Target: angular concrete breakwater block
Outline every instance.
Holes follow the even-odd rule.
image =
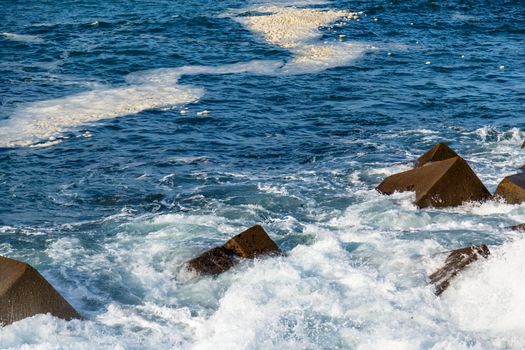
[[[510,204],[519,204],[525,201],[525,173],[521,173],[510,176],[505,177],[496,189],[495,196],[501,198],[506,202]]]
[[[45,279],[40,273],[29,265],[9,258],[0,257],[0,323],[7,325],[19,320],[39,314],[49,313],[54,316],[67,320],[83,318],[77,312]]]
[[[441,268],[429,276],[430,282],[435,285],[435,294],[438,296],[442,294],[450,284],[450,281],[460,272],[472,263],[476,261],[481,257],[486,258],[490,255],[490,251],[486,245],[483,244],[454,250],[450,253],[445,262],[445,266]]]
[[[458,154],[451,149],[444,143],[437,143],[435,146],[419,158],[416,162],[416,167],[420,167],[428,163],[433,162],[440,161],[456,157],[459,157]]]
[[[244,258],[248,258],[252,259],[256,257],[280,252],[279,248],[260,225],[255,225],[232,238],[222,246],[214,248],[206,252],[191,260],[187,264],[188,268],[203,274],[219,274],[224,272],[233,267],[234,263],[232,256],[235,255]]]
[[[229,253],[224,247],[217,247],[205,252],[197,257],[191,260],[186,265],[191,269],[204,274],[219,274],[224,272],[231,268],[234,265]]]
[[[492,198],[490,193],[472,170],[465,160],[459,157],[455,157],[446,160],[433,162],[429,163],[424,166],[390,176],[385,179],[376,189],[381,193],[389,195],[395,192],[416,191],[416,203],[419,208],[431,207],[442,207],[457,206],[469,201],[482,201]]]
[[[258,256],[276,253],[280,251],[275,242],[271,239],[263,228],[259,225],[255,225],[232,238],[227,243],[223,244],[225,248],[231,251],[236,255],[245,258],[254,258]]]

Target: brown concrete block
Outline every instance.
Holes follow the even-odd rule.
[[[516,225],[510,227],[510,229],[517,231],[525,231],[525,223]]]
[[[206,274],[211,274],[213,275],[222,273],[233,267],[233,262],[228,251],[222,247],[217,247],[205,252],[197,257],[191,260],[187,264],[188,268],[193,270],[199,273]]]
[[[519,204],[525,201],[525,173],[521,173],[505,177],[502,181],[498,186],[495,193],[495,197],[502,198],[506,202],[510,204]]]
[[[76,318],[81,319],[81,317],[73,307],[50,285],[40,273],[29,265],[9,258],[0,257],[0,322],[6,325],[19,320],[39,314],[49,313],[54,316],[68,320]]]
[[[440,161],[456,157],[459,157],[458,154],[451,149],[444,143],[437,143],[435,146],[419,158],[416,162],[416,167],[420,167],[426,164],[431,162]]]
[[[416,203],[419,208],[431,207],[441,207],[458,206],[469,201],[482,201],[492,198],[490,193],[472,170],[465,160],[459,157],[455,157],[446,160],[433,162],[429,163],[424,166],[390,176],[385,179],[376,189],[381,193],[389,195],[395,192],[416,191]]]
[[[456,275],[481,257],[486,258],[490,255],[490,251],[485,244],[454,250],[450,253],[445,262],[445,266],[441,268],[429,276],[430,282],[435,285],[435,294],[438,296],[443,293],[450,284],[450,282]]]
[[[275,242],[270,238],[263,228],[259,225],[256,225],[231,238],[223,247],[235,253],[235,255],[246,258],[255,258],[253,257],[279,252],[279,249]]]

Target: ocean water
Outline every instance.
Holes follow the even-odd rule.
[[[523,1],[321,1],[141,1],[3,1],[0,20],[0,254],[32,263],[88,320],[68,322],[43,314],[0,328],[0,349],[524,349],[525,345],[525,236],[504,227],[525,221],[525,205],[508,205],[497,201],[445,209],[416,209],[411,193],[382,196],[373,189],[385,176],[410,168],[413,161],[435,143],[443,140],[464,157],[490,190],[525,163],[525,150],[519,148],[525,138],[525,5]],[[258,222],[288,255],[240,263],[218,277],[197,277],[184,269],[184,262]],[[440,298],[435,297],[426,277],[443,263],[447,250],[480,243],[489,245],[493,256],[462,273]]]

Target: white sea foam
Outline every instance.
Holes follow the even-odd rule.
[[[271,236],[281,242],[294,237],[299,243],[288,244],[287,256],[251,261],[242,261],[230,271],[216,277],[197,277],[182,270],[184,262],[203,251],[219,244],[253,223],[248,218],[265,209],[258,206],[217,207],[213,215],[174,214],[132,219],[118,227],[118,235],[100,238],[95,246],[75,237],[58,237],[38,258],[48,260],[50,267],[42,272],[90,321],[65,322],[48,316],[36,316],[0,329],[0,347],[10,349],[232,349],[334,348],[369,349],[494,349],[517,350],[525,347],[522,285],[525,260],[522,253],[525,247],[522,233],[503,229],[506,225],[525,221],[525,205],[510,205],[498,202],[465,205],[457,208],[418,210],[413,203],[413,194],[401,193],[386,197],[371,189],[371,177],[380,178],[408,168],[408,162],[399,165],[357,164],[352,159],[351,166],[358,167],[351,176],[359,178],[342,194],[351,196],[348,206],[340,211],[318,211],[314,201],[309,223],[289,215],[264,224]],[[518,130],[484,129],[462,133],[473,146],[464,152],[482,179],[510,166],[507,158],[521,158],[520,140],[525,136]],[[480,242],[488,242],[493,256],[477,262],[460,274],[441,297],[436,298],[426,276],[441,266],[449,250]],[[254,180],[260,190],[276,198],[294,194],[296,183],[321,186],[319,171],[303,171],[286,176],[286,184]],[[133,77],[139,83],[163,77],[160,71]],[[0,245],[0,252],[13,254],[13,245]],[[11,234],[15,228],[3,227],[0,232]],[[496,163],[496,170],[478,165]],[[242,174],[230,174],[246,180],[251,178]],[[276,229],[286,232],[284,238],[278,235]],[[237,219],[232,219],[232,209],[238,212]],[[111,226],[112,218],[107,218],[105,225]],[[302,228],[300,234],[293,233],[296,227]],[[174,157],[173,162],[186,161]]]
[[[55,145],[61,142],[63,133],[79,125],[116,117],[135,114],[148,109],[161,109],[177,105],[182,105],[197,101],[205,92],[201,89],[177,85],[177,80],[184,75],[209,74],[233,74],[246,73],[262,75],[282,75],[311,73],[346,64],[361,56],[369,47],[357,42],[320,42],[321,33],[319,27],[329,25],[338,20],[345,21],[357,17],[356,13],[340,10],[303,8],[291,7],[299,4],[298,3],[256,5],[238,13],[233,17],[270,43],[284,48],[290,51],[293,56],[288,62],[259,60],[220,66],[186,66],[175,68],[158,69],[130,74],[126,79],[129,85],[118,87],[99,87],[87,92],[55,99],[35,102],[20,106],[10,118],[0,123],[0,147],[36,146],[43,147]],[[261,11],[265,14],[244,16],[245,11]],[[197,115],[209,114],[207,110]],[[311,3],[301,2],[303,6]]]
[[[9,40],[22,42],[33,43],[40,43],[44,42],[44,40],[38,36],[34,35],[28,35],[18,34],[6,32],[2,32],[0,35]]]
[[[202,89],[178,86],[175,80],[169,84],[148,84],[132,85],[121,87],[96,89],[75,95],[28,104],[17,109],[14,115],[0,124],[0,147],[28,146],[39,140],[57,141],[52,139],[61,133],[81,124],[90,123],[100,120],[125,115],[135,114],[144,110],[184,104],[196,101],[203,95]]]
[[[0,344],[7,349],[128,349],[232,349],[335,348],[375,349],[521,349],[524,344],[521,288],[524,241],[519,238],[498,248],[491,246],[493,257],[474,265],[459,276],[441,298],[435,298],[425,277],[442,264],[446,254],[436,254],[447,250],[428,231],[467,229],[476,232],[490,232],[490,218],[468,212],[422,211],[410,205],[400,207],[369,190],[366,201],[355,203],[328,221],[300,225],[304,228],[302,235],[314,237],[311,244],[298,244],[285,256],[252,261],[242,261],[232,270],[215,278],[184,275],[182,266],[189,258],[210,247],[219,244],[249,224],[243,220],[233,221],[219,215],[171,214],[133,221],[120,226],[120,234],[99,240],[95,251],[76,238],[62,237],[49,246],[45,254],[55,268],[43,272],[72,303],[92,320],[65,322],[46,316],[37,316],[0,329]],[[278,239],[271,227],[295,225],[299,222],[291,217],[266,227],[274,239]],[[66,270],[76,271],[83,276],[81,286],[62,273]],[[97,311],[85,312],[82,302],[104,304]],[[409,239],[401,237],[408,232],[421,237]],[[397,200],[411,202],[400,194]],[[459,220],[451,220],[451,215],[457,215]]]
[[[525,257],[523,253],[525,246],[525,240],[521,238],[497,248],[492,248],[492,254],[487,261],[482,264],[477,264],[460,276],[456,280],[449,290],[444,293],[444,303],[451,315],[454,323],[462,329],[475,332],[482,337],[500,337],[500,347],[519,348],[525,344],[524,326],[525,322],[525,292],[523,288],[523,282],[525,278]]]
[[[260,191],[273,194],[282,195],[288,195],[288,192],[285,187],[281,186],[273,186],[265,184],[258,184],[257,186]]]
[[[105,119],[134,114],[150,109],[157,109],[186,104],[197,101],[203,94],[204,89],[178,85],[177,80],[184,75],[209,74],[224,74],[247,73],[263,75],[275,75],[282,64],[280,61],[251,61],[243,63],[219,66],[185,66],[177,68],[166,68],[132,73],[126,77],[128,86],[99,88],[78,94],[56,99],[35,102],[22,106],[8,119],[0,122],[0,147],[30,146],[39,141],[45,141],[37,145],[53,145],[59,142],[60,134],[76,126]]]
[[[286,3],[281,5],[273,4],[255,5],[241,12],[233,18],[261,37],[267,42],[289,50],[293,55],[292,59],[283,66],[281,70],[283,74],[291,74],[312,73],[339,66],[345,65],[361,56],[365,51],[373,47],[357,42],[323,42],[318,40],[323,36],[320,27],[328,26],[336,21],[346,21],[358,18],[358,14],[350,11],[307,8],[299,8]],[[244,15],[248,13],[259,12],[254,15]]]
[[[170,84],[185,75],[214,74],[220,75],[227,74],[234,74],[247,73],[259,75],[275,75],[283,63],[280,61],[254,60],[252,61],[226,65],[214,66],[185,66],[174,68],[163,68],[144,71],[132,73],[126,76],[126,81],[132,85],[138,84],[157,85],[161,85]]]
[[[236,17],[236,20],[246,26],[251,30],[260,35],[268,42],[289,49],[293,49],[315,39],[319,39],[322,35],[318,28],[322,26],[326,26],[339,19],[346,18],[344,19],[352,18],[355,14],[349,11],[333,10],[322,10],[305,8],[285,7],[271,5],[251,7],[246,10],[252,12],[255,10],[262,14]]]

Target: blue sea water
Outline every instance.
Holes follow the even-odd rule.
[[[5,0],[0,15],[0,254],[32,263],[88,320],[67,322],[43,314],[0,328],[0,349],[525,349],[525,238],[504,227],[525,221],[525,205],[508,205],[497,201],[448,209],[416,209],[411,193],[382,196],[373,189],[385,176],[410,168],[411,162],[437,142],[444,141],[464,157],[492,192],[504,176],[515,173],[525,162],[525,150],[519,148],[525,138],[525,5],[523,1],[234,1],[9,1]],[[219,277],[197,277],[184,270],[184,262],[258,222],[288,255],[280,257],[243,262]],[[436,298],[426,278],[446,257],[441,252],[475,243],[488,243],[493,254],[489,260],[464,272],[441,298]]]

